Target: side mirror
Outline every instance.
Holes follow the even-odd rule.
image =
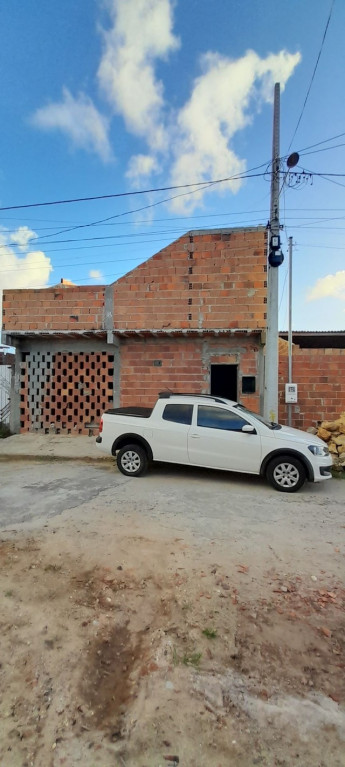
[[[241,431],[245,433],[249,433],[256,434],[256,430],[255,427],[249,424],[247,424],[242,427]]]

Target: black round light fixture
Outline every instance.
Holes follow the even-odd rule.
[[[299,155],[297,152],[293,152],[287,159],[287,164],[288,168],[292,168],[296,166],[298,164],[299,160]]]

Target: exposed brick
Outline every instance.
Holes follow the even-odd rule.
[[[161,338],[149,338],[145,339],[127,338],[121,340],[121,378],[120,389],[122,406],[132,405],[134,401],[140,405],[154,405],[159,391],[167,389],[181,392],[210,393],[210,364],[238,364],[238,379],[249,371],[254,375],[258,375],[258,347],[254,346],[251,337],[240,336],[236,338],[232,337],[222,338],[210,337],[206,339],[194,338],[178,338],[168,341]],[[249,404],[250,408],[259,413],[259,390],[253,395],[242,395],[239,390],[239,396],[245,405]],[[155,367],[152,362],[159,358],[163,363],[161,367]]]
[[[32,329],[37,330],[98,329],[104,328],[104,287],[96,286],[70,286],[60,289],[55,287],[42,289],[7,290],[4,308],[4,320],[3,327],[8,331],[13,329],[22,330]],[[78,319],[72,319],[70,315],[76,315]]]
[[[293,358],[292,362],[293,374],[293,382],[298,384],[298,405],[292,405],[292,425],[298,428],[306,429],[310,426],[315,426],[318,421],[335,419],[340,413],[345,411],[345,390],[343,385],[339,385],[339,376],[345,367],[345,349],[327,348],[323,349],[311,348],[302,349],[297,346],[293,346]],[[279,361],[279,420],[283,423],[287,423],[287,415],[288,409],[285,403],[285,383],[288,379],[288,359],[286,354],[281,354]]]
[[[159,329],[166,323],[175,328],[203,327],[207,329],[222,327],[234,327],[240,318],[243,327],[265,328],[264,301],[266,294],[264,276],[266,261],[265,237],[267,232],[263,229],[227,233],[225,238],[221,233],[195,235],[193,245],[193,274],[190,273],[190,235],[183,236],[143,264],[114,283],[114,325],[120,328],[146,328]],[[198,309],[190,319],[189,298]],[[255,289],[255,294],[249,296],[247,292]]]

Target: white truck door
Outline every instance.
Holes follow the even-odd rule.
[[[243,426],[252,424],[229,409],[205,405],[198,405],[188,437],[188,451],[190,464],[251,473],[259,473],[261,461],[261,438],[259,433],[246,433],[241,431]]]
[[[152,425],[152,435],[149,440],[152,448],[154,460],[185,464],[189,463],[187,443],[188,439],[188,433],[191,427],[193,410],[193,404],[175,403],[171,403],[167,402],[163,408],[162,415],[160,419]]]

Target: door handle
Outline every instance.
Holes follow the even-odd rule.
[[[200,439],[200,435],[194,434],[193,434],[189,436],[191,437],[189,438],[194,439]]]

